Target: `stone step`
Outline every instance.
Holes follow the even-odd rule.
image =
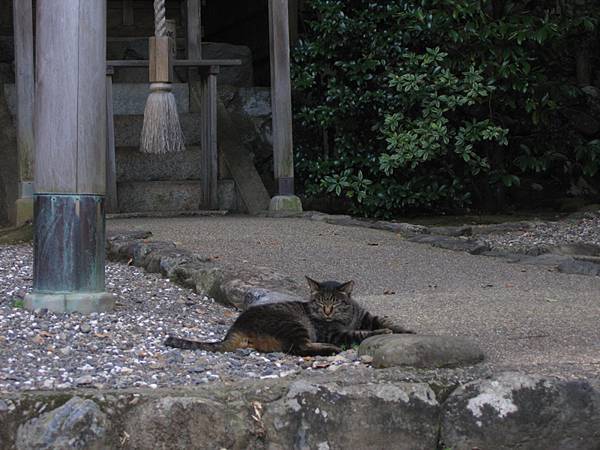
[[[145,107],[150,91],[150,85],[147,83],[143,84],[131,83],[113,83],[113,111],[115,115],[143,115]],[[176,100],[178,112],[181,114],[189,112],[189,88],[187,84],[183,83],[172,83],[172,90]]]
[[[233,107],[242,111],[250,117],[262,118],[269,117],[271,113],[270,88],[252,87],[221,87],[218,92],[222,100],[229,103],[233,101]],[[143,115],[147,99],[150,92],[148,83],[113,83],[113,112],[115,116],[134,115]],[[14,83],[14,76],[12,64],[0,63],[0,77],[7,76],[4,87],[5,96],[12,115],[16,114],[16,89]],[[190,112],[190,104],[189,85],[185,83],[173,83],[173,92],[177,103],[178,113],[183,114]],[[196,99],[197,103],[201,99]]]
[[[150,92],[148,83],[143,84],[139,83],[113,83],[113,112],[116,116],[123,115],[143,115],[147,99]],[[189,86],[185,83],[173,83],[172,86],[177,105],[179,114],[189,112]],[[12,79],[10,84],[5,84],[4,88],[5,94],[10,111],[14,115],[16,112],[16,90],[14,82],[14,74],[12,74]],[[4,64],[0,64],[0,78],[4,73]],[[12,73],[12,66],[10,70]]]
[[[180,181],[164,181],[122,182],[118,183],[118,197],[119,211],[123,213],[130,212],[165,211],[187,211],[200,209],[202,186],[200,180],[182,180]]]
[[[165,181],[140,181],[118,182],[117,190],[119,213],[132,213],[155,212],[165,213],[170,212],[197,211],[201,209],[202,189],[202,183],[198,178],[189,180]],[[240,211],[235,192],[234,180],[219,180],[218,192],[219,202],[219,210]]]
[[[143,115],[118,115],[114,117],[115,143],[115,147],[130,147],[139,148],[140,142],[140,138],[143,125]],[[184,133],[185,145],[188,146],[200,145],[200,114],[196,113],[185,113],[179,115],[180,123]]]
[[[130,147],[119,147],[116,151],[116,158],[117,180],[119,183],[126,182],[160,181],[177,180],[192,180],[201,178],[201,150],[199,146],[188,146],[185,151],[166,155],[150,155],[141,153],[138,148]]]

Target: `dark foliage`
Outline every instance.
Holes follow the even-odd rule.
[[[490,209],[504,207],[513,192],[530,190],[556,194],[593,192],[600,161],[600,141],[595,139],[600,131],[600,92],[592,86],[594,68],[600,4],[572,6],[569,2],[553,1],[469,0],[399,0],[395,1],[337,0],[310,0],[305,35],[294,52],[293,77],[297,139],[297,171],[309,196],[335,195],[349,199],[354,213],[387,217],[408,211],[448,211],[473,206]]]

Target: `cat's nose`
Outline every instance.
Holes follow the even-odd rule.
[[[326,316],[331,316],[333,312],[333,307],[329,306],[323,307],[324,313]]]

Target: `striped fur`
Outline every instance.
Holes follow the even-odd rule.
[[[242,313],[234,323],[223,340],[219,342],[201,342],[171,337],[167,338],[164,345],[185,349],[218,352],[229,352],[237,349],[250,348],[263,352],[283,352],[303,356],[331,355],[342,351],[342,347],[350,347],[373,335],[395,333],[411,333],[413,332],[395,324],[388,319],[372,315],[357,304],[351,297],[353,282],[339,283],[331,281],[320,283],[307,277],[311,292],[310,300],[306,302],[290,302],[269,304],[252,307]]]

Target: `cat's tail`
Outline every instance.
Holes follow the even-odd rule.
[[[166,346],[171,347],[189,350],[201,350],[213,352],[222,352],[233,351],[229,347],[227,340],[222,341],[218,342],[203,342],[185,339],[169,336],[164,343]]]

